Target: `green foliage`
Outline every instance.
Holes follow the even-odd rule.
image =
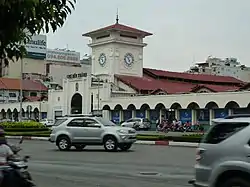
[[[1,0],[0,3],[0,57],[1,60],[0,63],[3,64],[8,65],[9,59],[13,61],[17,60],[25,55],[26,51],[24,45],[27,44],[31,36],[35,34],[40,34],[42,31],[48,33],[51,29],[54,33],[58,28],[62,27],[67,17],[71,12],[74,8],[76,0]]]
[[[18,129],[25,128],[31,128],[35,129],[33,128],[37,129],[39,128],[43,129],[47,129],[44,125],[38,122],[32,121],[26,121],[22,122],[4,122],[0,123],[1,127],[2,125],[7,132],[8,127],[9,128],[13,129],[14,128]]]

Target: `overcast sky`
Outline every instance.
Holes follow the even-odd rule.
[[[105,1],[99,0],[93,0],[89,1],[81,0],[77,0],[76,10],[69,16],[65,25],[54,34],[48,34],[48,48],[64,48],[68,46],[71,49],[81,52],[81,56],[87,53],[89,54],[90,50],[87,45],[90,39],[80,36],[84,33],[115,23],[116,10],[119,9],[120,23],[147,31],[152,32],[153,36],[147,37],[144,41],[149,44],[144,49],[144,67],[149,67],[174,71],[182,71],[187,70],[194,61],[204,61],[210,55],[218,57],[235,57],[239,59],[241,63],[250,66],[250,0],[109,0]]]

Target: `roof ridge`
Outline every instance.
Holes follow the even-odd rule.
[[[217,75],[203,74],[194,74],[186,72],[178,72],[166,70],[159,69],[149,68],[144,68],[142,69],[150,70],[154,70],[159,71],[172,73],[183,74],[194,75],[207,76],[222,77],[228,77],[236,79],[235,77],[221,75]],[[239,80],[238,78],[237,80]]]

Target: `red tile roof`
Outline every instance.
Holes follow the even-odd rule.
[[[20,79],[4,78],[0,78],[0,89],[11,90],[20,90]],[[38,82],[31,80],[23,80],[23,90],[26,91],[47,91],[48,89],[47,87],[40,82]]]
[[[214,92],[232,91],[236,91],[240,88],[237,86],[219,85],[201,84],[197,84],[189,82],[184,82],[178,81],[180,82],[168,80],[162,80],[151,78],[146,76],[142,77],[129,76],[121,75],[116,75],[116,78],[122,82],[128,85],[134,89],[138,91],[150,91],[148,92],[154,93],[158,91],[164,91],[168,93],[166,94],[175,94],[195,92],[199,90],[199,89],[206,88]]]
[[[43,97],[37,96],[25,96],[24,99],[26,101],[34,102],[37,101],[47,100],[47,97],[41,96]]]
[[[84,34],[81,36],[90,36],[97,33],[107,31],[112,31],[116,30],[119,31],[123,31],[137,34],[141,35],[145,37],[145,36],[149,36],[153,34],[145,31],[144,31],[128,26],[121,24],[117,23],[103,28],[101,28],[97,30],[92,31]]]
[[[150,74],[157,77],[173,78],[187,80],[194,81],[198,81],[218,83],[226,83],[239,84],[243,84],[244,82],[235,78],[227,76],[218,76],[212,75],[198,74],[194,74],[177,72],[173,72],[161,70],[146,68],[143,69],[143,70],[145,74]]]
[[[211,90],[213,92],[220,92],[231,91],[235,91],[239,90],[240,87],[234,86],[230,86],[224,85],[226,86],[218,85],[214,85],[204,84],[200,84],[192,88],[192,92],[195,92],[203,88]]]

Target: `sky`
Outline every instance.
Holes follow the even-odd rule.
[[[188,70],[190,66],[196,62],[204,61],[209,55],[222,58],[231,57],[235,57],[243,64],[250,66],[250,55],[249,51],[250,47],[250,0],[150,0],[110,0],[106,1],[96,0],[87,1],[83,0],[77,0],[76,8],[68,18],[64,26],[54,33],[47,34],[47,42],[48,48],[64,48],[68,47],[71,50],[79,51],[81,55],[90,54],[90,50],[87,45],[90,40],[81,34],[104,27],[115,23],[117,8],[119,11],[119,23],[138,28],[153,33],[153,36],[146,37],[144,42],[148,44],[144,49],[144,67],[148,67],[158,69],[162,69],[170,71],[183,71]]]

